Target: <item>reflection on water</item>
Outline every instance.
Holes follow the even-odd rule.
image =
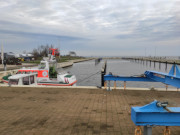
[[[146,70],[150,70],[164,72],[168,73],[172,65],[168,65],[167,67],[167,71],[165,71],[165,64],[161,64],[161,66],[159,66],[159,63],[155,63],[155,68],[154,69],[154,64],[152,61],[151,64],[151,68],[149,62],[147,63],[137,63],[130,61],[121,60],[117,59],[109,60],[107,60],[107,73],[111,72],[115,75],[124,76],[130,76],[139,75],[143,74]],[[77,85],[80,86],[100,86],[101,84],[101,79],[100,74],[92,75],[94,74],[101,70],[102,65],[104,62],[105,61],[101,61],[99,64],[95,65],[95,61],[93,60],[89,61],[74,64],[73,66],[65,69],[66,71],[70,71],[73,74],[75,74],[78,81]],[[155,82],[127,82],[127,87],[144,87],[149,88],[153,87],[158,88],[163,87],[164,89],[165,85],[164,84]],[[123,87],[123,82],[117,82],[117,86]],[[110,84],[113,85],[113,82]]]

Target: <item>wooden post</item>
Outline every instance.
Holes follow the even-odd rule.
[[[104,82],[104,76],[106,73],[107,62],[106,60],[101,70],[101,86],[103,87],[105,83]]]
[[[108,82],[104,81],[104,88],[107,89],[107,83]]]
[[[104,79],[105,72],[104,74],[104,69],[102,69],[101,72],[101,85],[102,87],[106,85],[103,84],[105,84]]]
[[[126,90],[126,81],[124,81],[124,90]]]
[[[114,81],[114,89],[116,89],[116,81]]]
[[[168,89],[168,85],[166,83],[166,92]]]

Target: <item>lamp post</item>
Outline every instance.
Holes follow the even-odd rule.
[[[3,46],[2,44],[1,47],[1,55],[2,65],[3,63],[4,57]]]

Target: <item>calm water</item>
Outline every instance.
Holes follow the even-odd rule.
[[[90,60],[92,61],[88,61],[77,63],[76,63],[71,67],[69,67],[64,70],[69,71],[73,74],[76,75],[77,81],[78,79],[77,86],[100,86],[101,82],[101,78],[100,73],[96,73],[100,71],[102,67],[102,63],[104,62],[100,62],[99,64],[95,65],[95,60]]]
[[[159,63],[156,63],[154,69],[154,63],[152,62],[150,68],[150,63],[144,63],[144,65],[140,63],[137,63],[129,61],[114,59],[116,60],[107,60],[107,73],[112,72],[114,75],[125,76],[141,75],[142,74],[147,70],[151,70],[163,72],[169,72],[170,69],[172,65],[168,65],[167,67],[167,71],[165,71],[165,64],[161,64],[161,68],[159,68]],[[104,65],[104,61],[102,61],[97,65],[95,65],[95,60],[90,60],[92,61],[88,61],[74,64],[73,66],[65,69],[66,71],[70,71],[73,74],[75,74],[78,81],[77,85],[80,86],[100,86],[101,84],[101,78],[100,73],[96,73],[100,71],[103,63]],[[158,88],[163,87],[164,89],[165,85],[164,84],[155,82],[127,82],[127,87],[144,87],[149,88],[153,87]],[[117,85],[118,86],[122,87],[123,86],[123,82],[118,82]],[[113,82],[110,84],[113,85]]]

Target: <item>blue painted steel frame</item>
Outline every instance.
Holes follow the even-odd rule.
[[[106,81],[136,81],[151,82],[157,82],[153,80],[146,77],[132,77],[118,76],[114,76],[110,74],[106,75],[104,77],[105,82]]]
[[[148,126],[146,125],[153,126],[180,126],[180,107],[168,107],[166,108],[172,112],[167,111],[166,109],[162,107],[158,107],[157,105],[157,101],[155,99],[155,101],[147,105],[140,107],[132,107],[131,110],[131,118],[135,125],[140,126]]]
[[[180,70],[177,65],[173,65],[169,73],[169,74],[153,71],[145,71],[144,76],[145,77],[132,77],[118,76],[114,76],[110,74],[104,76],[104,81],[136,81],[153,82],[161,82],[165,84],[174,86],[175,87],[180,88]],[[176,76],[175,73],[175,69],[176,71]]]

